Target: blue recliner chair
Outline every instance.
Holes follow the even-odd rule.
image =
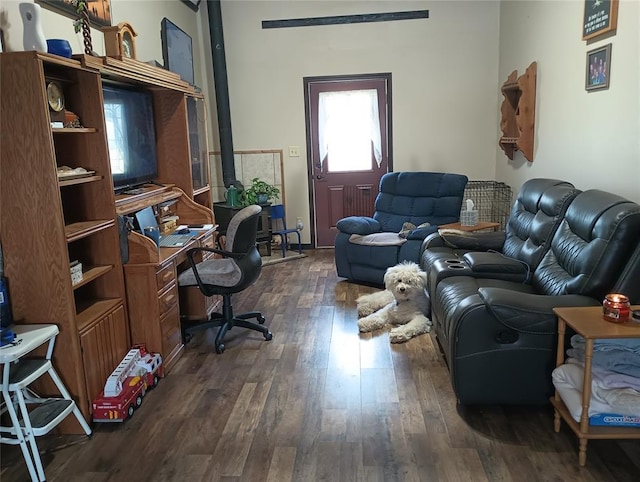
[[[375,201],[375,212],[373,217],[353,216],[341,219],[336,226],[339,230],[335,242],[335,259],[338,276],[351,280],[378,285],[382,285],[384,274],[387,268],[405,260],[419,263],[422,242],[427,235],[437,231],[437,226],[459,221],[464,192],[468,179],[465,175],[447,173],[425,172],[394,172],[385,174],[380,181],[380,189]]]

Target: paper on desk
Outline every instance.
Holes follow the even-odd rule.
[[[175,228],[176,231],[182,229],[201,230],[205,230],[212,229],[214,225],[212,224],[203,224],[202,227],[195,228],[193,227],[189,227],[189,225],[180,225]]]

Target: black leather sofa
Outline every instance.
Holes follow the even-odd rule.
[[[453,276],[472,276],[482,278],[495,278],[523,282],[527,281],[548,249],[550,241],[557,229],[568,207],[575,197],[581,192],[570,183],[562,180],[536,178],[528,181],[523,184],[513,205],[505,230],[500,232],[483,232],[455,234],[443,234],[435,233],[426,238],[423,243],[420,261],[421,266],[428,276],[427,292],[431,292],[440,280]]]
[[[471,267],[467,268],[467,275],[443,277],[431,288],[431,311],[435,332],[449,368],[453,388],[461,404],[530,404],[547,403],[553,391],[551,372],[555,366],[557,335],[557,320],[551,309],[561,306],[598,306],[609,291],[626,293],[634,304],[640,302],[640,206],[614,194],[596,190],[578,193],[559,218],[555,232],[548,242],[542,244],[544,253],[527,281],[475,276]]]

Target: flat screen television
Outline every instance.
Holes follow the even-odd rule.
[[[182,79],[194,86],[194,68],[193,61],[192,40],[189,35],[165,17],[161,23],[161,35],[163,55],[164,67],[169,70],[180,75]]]
[[[151,92],[117,85],[105,84],[103,88],[104,107],[106,128],[112,175],[115,190],[120,191],[156,180],[158,171],[155,126],[153,107],[153,98]]]

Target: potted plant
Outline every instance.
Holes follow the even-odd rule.
[[[279,189],[272,185],[258,178],[253,178],[250,186],[244,189],[240,194],[240,201],[243,206],[248,206],[254,204],[264,204],[270,201],[277,199],[280,193]]]

